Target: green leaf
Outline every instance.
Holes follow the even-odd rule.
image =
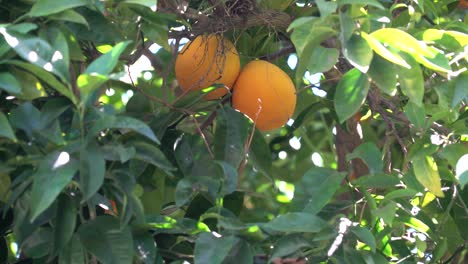
[[[20,89],[22,90],[20,94],[16,95],[19,99],[31,101],[38,98],[48,96],[44,88],[37,78],[33,75],[27,72],[13,68],[10,72],[14,73],[22,88]]]
[[[348,4],[367,5],[376,7],[383,10],[384,9],[385,9],[383,5],[379,2],[376,0],[338,0],[338,4],[340,7],[347,4]]]
[[[273,260],[277,258],[287,257],[296,252],[304,248],[307,248],[312,247],[310,243],[301,235],[296,234],[292,234],[281,238],[275,243],[273,247],[273,251],[268,262],[268,263],[272,263]]]
[[[80,240],[78,234],[74,234],[72,238],[64,247],[59,255],[59,263],[68,264],[85,264],[85,252]]]
[[[3,28],[0,28],[0,34],[2,34],[9,45],[24,59],[35,65],[40,67],[49,72],[53,73],[59,77],[64,81],[69,82],[70,78],[68,68],[64,62],[63,58],[63,54],[56,50],[44,39],[37,37],[8,31]]]
[[[10,125],[7,118],[3,112],[0,112],[0,137],[5,137],[15,141],[17,140],[13,130]]]
[[[400,180],[396,177],[393,175],[379,173],[377,174],[364,176],[360,177],[352,182],[353,185],[368,188],[384,188],[393,187],[396,185],[400,184]]]
[[[80,92],[81,100],[85,105],[91,105],[95,103],[98,99],[99,94],[101,86],[109,80],[109,78],[103,75],[97,74],[89,75],[91,74],[80,74],[77,79],[77,85]]]
[[[215,159],[223,161],[229,164],[234,168],[238,168],[245,155],[244,148],[245,143],[249,130],[249,123],[247,118],[241,113],[230,107],[223,107],[217,111],[217,123],[214,135],[214,153]]]
[[[201,233],[195,242],[194,257],[195,263],[200,263],[221,264],[228,255],[235,245],[240,242],[240,239],[234,236],[228,236],[216,237],[210,233]]]
[[[134,243],[134,250],[136,254],[136,258],[139,262],[137,263],[150,264],[155,264],[156,254],[157,256],[157,250],[153,236],[148,230],[143,229],[139,230],[135,230],[133,233]]]
[[[286,213],[288,214],[281,215],[277,217],[271,221],[262,225],[262,227],[270,229],[281,232],[295,232],[314,233],[318,232],[328,225],[325,221],[313,214],[307,213]]]
[[[331,2],[323,0],[316,0],[315,3],[316,3],[320,13],[321,18],[322,17],[326,17],[330,15],[336,11],[337,7],[337,3],[335,2]]]
[[[48,227],[42,227],[37,229],[29,236],[26,239],[21,245],[22,247],[22,251],[30,257],[33,258],[41,258],[47,256],[50,252],[51,247],[52,249],[53,237],[52,228]]]
[[[391,201],[384,206],[376,209],[372,211],[372,214],[376,217],[382,218],[385,223],[391,227],[397,210],[397,206],[395,202]]]
[[[143,122],[137,119],[131,117],[125,116],[104,115],[94,123],[90,130],[88,134],[88,139],[97,135],[101,131],[105,129],[129,129],[139,133],[145,136],[155,142],[159,144],[160,143],[154,134],[150,127]]]
[[[371,33],[371,36],[375,38],[385,45],[407,53],[413,55],[418,54],[425,57],[432,57],[433,55],[432,51],[424,44],[420,42],[415,38],[406,32],[396,28],[383,28],[375,31]]]
[[[252,160],[254,167],[258,170],[267,175],[271,175],[272,161],[272,157],[269,146],[264,137],[263,134],[256,129],[253,136],[252,143],[249,149],[249,156]]]
[[[413,164],[413,168],[416,179],[426,188],[435,195],[439,197],[444,197],[444,193],[442,192],[441,185],[441,181],[437,166],[432,156],[426,155],[417,155],[412,160]]]
[[[416,196],[418,193],[418,191],[411,189],[400,189],[398,190],[392,191],[385,195],[385,199],[391,200],[391,199],[408,198]]]
[[[296,81],[301,81],[311,61],[314,59],[312,56],[314,54],[314,50],[319,47],[321,42],[337,34],[331,27],[320,26],[316,26],[308,24],[304,24],[299,26],[295,27],[290,26],[289,29],[295,29],[291,35],[291,39],[296,49],[298,55],[299,61],[296,71]]]
[[[8,199],[10,194],[11,180],[9,175],[0,172],[0,202],[2,202],[6,203]]]
[[[61,192],[70,182],[77,171],[78,167],[75,163],[68,160],[70,158],[68,153],[64,152],[56,152],[47,156],[41,163],[38,170],[34,175],[34,180],[31,195],[31,209],[30,216],[31,220],[35,220],[38,216],[52,204]]]
[[[337,86],[334,99],[334,104],[337,115],[340,123],[345,121],[356,113],[364,102],[368,92],[370,85],[369,81],[366,75],[362,74],[358,69],[352,69],[345,74],[340,80]]]
[[[456,177],[458,180],[461,187],[462,189],[468,182],[468,165],[467,167],[468,161],[468,154],[465,154],[459,159],[456,165],[455,171],[456,175]]]
[[[125,0],[121,3],[134,4],[139,5],[151,8],[156,6],[157,1],[153,0]]]
[[[65,246],[70,242],[73,236],[75,228],[77,216],[77,209],[74,202],[72,198],[66,195],[59,195],[58,200],[56,214],[55,226],[54,231],[54,243],[53,250],[54,254],[60,253]]]
[[[407,62],[412,67],[409,69],[400,67],[396,67],[399,81],[400,83],[400,88],[405,95],[409,97],[410,100],[418,106],[421,106],[423,102],[424,92],[424,80],[423,76],[422,71],[418,63],[411,57],[405,54],[403,56]]]
[[[348,61],[354,66],[362,72],[365,73],[367,72],[371,63],[373,56],[373,52],[367,41],[359,35],[353,34],[350,38],[343,43],[343,54]]]
[[[80,189],[83,195],[82,200],[86,201],[92,197],[100,188],[104,182],[104,180],[106,169],[104,157],[96,143],[92,142],[83,147],[80,152]]]
[[[36,66],[32,64],[19,61],[7,61],[7,63],[15,65],[24,69],[35,75],[36,77],[40,79],[54,89],[71,100],[74,104],[77,101],[71,89],[60,82],[51,74],[45,70],[40,67]]]
[[[32,7],[29,13],[29,15],[34,17],[41,16],[45,16],[63,11],[67,9],[69,9],[81,6],[87,5],[89,3],[85,0],[69,0],[65,1],[45,0],[38,0]]]
[[[357,236],[357,238],[370,247],[371,251],[374,252],[375,252],[376,248],[376,243],[375,239],[373,235],[367,228],[358,226],[354,226],[356,227],[350,227],[350,231]]]
[[[179,207],[184,205],[190,201],[194,196],[195,192],[194,192],[192,184],[192,180],[186,178],[182,178],[184,179],[179,180],[176,187],[175,192],[175,205]]]
[[[418,105],[415,103],[411,101],[409,101],[407,105],[404,108],[404,112],[410,121],[417,129],[421,129],[425,127],[426,119],[426,115],[424,106]]]
[[[134,141],[127,145],[135,149],[135,154],[134,158],[150,163],[159,168],[167,172],[175,170],[173,166],[166,157],[164,153],[157,147],[142,141]]]
[[[359,158],[366,164],[369,169],[369,173],[373,174],[382,172],[383,168],[383,164],[382,155],[380,151],[376,145],[372,142],[367,142],[360,145],[354,149],[352,153],[348,154],[346,158],[348,161],[352,159]]]
[[[468,34],[456,31],[447,30],[443,30],[431,28],[424,31],[420,34],[422,40],[429,44],[434,42],[439,45],[449,50],[457,50],[462,48],[468,45]]]
[[[93,220],[86,222],[79,227],[78,232],[81,241],[84,247],[95,256],[98,260],[104,264],[129,264],[133,263],[133,242],[132,235],[128,225],[121,226],[118,218],[116,218],[109,216],[98,216]]]
[[[416,60],[417,61],[429,69],[445,73],[453,71],[452,70],[448,60],[445,55],[440,52],[436,49],[432,47],[428,47],[428,49],[434,54],[431,56],[423,56],[419,53],[413,54],[413,56]]]
[[[15,76],[10,73],[6,72],[2,72],[1,74],[0,72],[0,89],[2,89],[7,92],[11,94],[17,94],[21,93],[21,89],[22,89],[20,84],[16,78]]]
[[[11,111],[10,118],[10,123],[14,128],[21,129],[30,137],[32,137],[33,132],[41,128],[40,118],[41,114],[39,110],[33,106],[30,102],[26,102]]]
[[[302,198],[307,201],[308,201],[304,210],[304,212],[315,214],[317,213],[329,202],[341,185],[341,181],[345,178],[345,173],[340,173],[332,169],[315,167],[306,172],[299,183],[295,185],[295,197]]]
[[[409,69],[411,67],[401,56],[396,53],[391,51],[384,46],[381,42],[371,35],[368,34],[364,32],[361,32],[361,36],[366,40],[371,48],[378,54],[382,57],[389,61],[393,63]]]
[[[89,25],[85,18],[79,13],[71,9],[68,9],[61,12],[48,16],[49,19],[53,20],[66,21],[80,24],[84,25],[89,28]]]
[[[130,43],[130,41],[124,41],[126,42],[121,42],[116,45],[108,52],[102,55],[88,66],[84,74],[97,74],[106,76],[110,74],[113,70],[119,61],[119,57],[125,49]]]
[[[131,159],[135,156],[136,152],[134,147],[126,147],[120,144],[117,144],[113,143],[115,144],[110,144],[102,146],[101,148],[103,156],[105,160],[118,161],[122,163],[124,163]]]
[[[230,194],[236,191],[238,184],[238,175],[237,171],[233,166],[226,162],[222,161],[217,161],[216,163],[222,168],[224,177],[222,181],[223,183],[221,193],[222,197],[223,196]]]
[[[455,79],[455,88],[452,103],[452,107],[455,108],[459,103],[463,101],[463,100],[468,101],[468,75],[467,73],[463,73]]]
[[[37,24],[25,22],[26,23],[22,23],[16,24],[8,25],[8,30],[16,31],[16,32],[24,34],[28,33],[33,30],[37,29],[38,25]]]
[[[375,83],[379,89],[391,96],[395,91],[397,83],[397,73],[396,75],[395,65],[390,63],[386,60],[379,56],[373,56],[373,58],[367,73],[373,83]]]
[[[310,74],[325,72],[331,69],[337,62],[339,57],[339,53],[338,49],[334,48],[325,48],[321,46],[317,46],[312,52],[311,58],[309,64],[307,68]]]

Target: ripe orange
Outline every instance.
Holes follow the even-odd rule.
[[[233,107],[251,118],[256,124],[257,128],[263,131],[276,129],[284,125],[294,113],[296,102],[296,94],[295,87],[291,79],[285,72],[275,65],[266,61],[256,60],[247,64],[241,72],[234,86],[232,99]]]
[[[232,87],[240,71],[240,62],[238,53],[233,43],[219,35],[199,35],[194,40],[187,43],[178,55],[175,64],[175,70],[176,78],[180,86],[184,91],[193,90],[198,90],[206,88],[214,84],[223,84],[229,89]],[[207,94],[206,99],[215,99],[227,94],[227,89],[219,88]]]

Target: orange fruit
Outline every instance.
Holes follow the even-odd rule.
[[[294,112],[297,98],[294,84],[288,75],[277,66],[269,62],[260,60],[256,60],[248,63],[241,72],[233,88],[233,95],[232,99],[233,107],[251,118],[255,123],[257,128],[263,131],[272,130],[283,126],[290,118]]]
[[[178,55],[175,64],[175,70],[176,78],[180,86],[184,91],[193,90],[200,90],[208,87],[214,84],[224,84],[229,90],[234,83],[240,71],[240,61],[238,53],[233,43],[219,35],[201,35],[186,44]],[[227,94],[227,89],[219,88],[207,94],[206,99],[215,99]]]

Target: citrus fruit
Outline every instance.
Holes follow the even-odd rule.
[[[175,64],[175,70],[176,78],[180,86],[184,91],[193,90],[198,90],[206,88],[214,84],[223,84],[226,88],[230,89],[234,83],[240,71],[240,62],[238,53],[233,43],[219,35],[211,34],[213,35],[203,35],[197,36],[194,40],[187,43],[178,55]],[[215,99],[227,94],[227,89],[219,88],[207,94],[206,99]]]
[[[272,130],[280,127],[284,125],[294,113],[296,102],[296,93],[294,84],[288,75],[277,66],[269,62],[260,60],[256,60],[248,63],[241,72],[233,88],[233,95],[232,99],[233,107],[251,118],[255,123],[257,128],[263,131]]]

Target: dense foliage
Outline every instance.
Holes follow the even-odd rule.
[[[312,1],[292,0],[173,0],[0,0],[0,263],[187,263],[312,263],[466,263],[468,228],[468,192],[464,185],[468,182],[468,21],[463,0],[417,1],[363,0]],[[218,84],[202,91],[184,94],[175,82],[174,61],[183,43],[202,33],[221,33],[235,44],[243,65],[257,58],[270,61],[288,73],[295,82],[298,99],[294,116],[283,128],[268,132],[256,131],[251,120],[232,108],[230,93],[218,100],[204,100],[207,91],[225,88]]]

